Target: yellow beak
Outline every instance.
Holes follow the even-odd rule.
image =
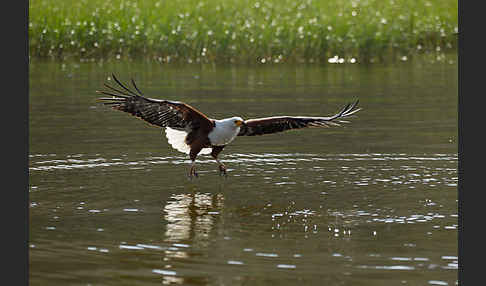
[[[238,121],[235,121],[235,125],[237,126],[241,126],[243,123],[244,122],[240,120],[236,120]]]

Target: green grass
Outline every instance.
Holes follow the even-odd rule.
[[[171,1],[155,0],[136,1],[116,0],[29,0],[29,50],[31,58],[80,59],[111,59],[148,58],[164,62],[286,62],[290,61],[327,62],[334,59],[355,62],[380,61],[390,59],[409,59],[420,53],[443,53],[455,50],[457,45],[458,13],[457,0],[328,0],[324,1],[254,0],[196,0]]]

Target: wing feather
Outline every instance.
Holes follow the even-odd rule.
[[[340,126],[340,123],[347,123],[349,122],[340,119],[353,115],[362,108],[356,108],[358,101],[357,99],[355,102],[347,104],[342,110],[333,116],[325,117],[315,117],[293,116],[280,116],[264,118],[261,118],[246,120],[240,128],[239,136],[249,136],[269,134],[295,129],[310,127],[323,127]]]
[[[196,109],[182,102],[174,101],[153,99],[144,97],[142,93],[135,83],[133,79],[131,81],[135,91],[132,90],[119,81],[113,73],[112,77],[117,84],[122,88],[120,89],[116,88],[105,83],[104,85],[110,91],[96,91],[109,97],[98,98],[106,105],[111,106],[111,108],[125,112],[137,117],[153,125],[161,127],[170,127],[176,129],[193,130],[201,127],[208,128],[212,125],[212,121],[205,115]]]

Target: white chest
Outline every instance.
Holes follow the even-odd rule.
[[[230,142],[234,140],[238,133],[239,133],[240,127],[236,127],[232,124],[227,124],[229,123],[225,122],[216,121],[216,125],[213,129],[208,135],[210,141],[212,145],[220,146],[229,144]]]

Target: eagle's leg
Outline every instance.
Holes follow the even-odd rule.
[[[218,166],[220,174],[220,176],[222,175],[226,176],[227,175],[226,171],[226,167],[223,163],[219,161],[218,157],[219,153],[223,150],[225,146],[213,146],[211,154],[211,156],[215,159],[219,166]]]
[[[220,176],[222,175],[227,176],[226,167],[225,165],[218,160],[215,160],[218,162],[219,166]]]
[[[195,169],[195,160],[193,160],[192,163],[189,173],[189,178],[198,177],[198,174]]]
[[[198,177],[198,173],[196,172],[195,163],[196,158],[198,153],[199,153],[202,148],[191,148],[189,155],[192,162],[191,167],[189,173],[189,178]]]

